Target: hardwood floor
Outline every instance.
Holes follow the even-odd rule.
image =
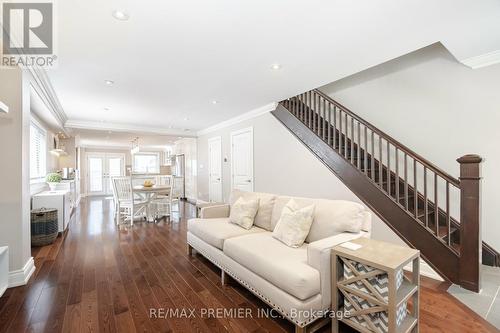
[[[0,332],[233,332],[292,332],[294,327],[287,320],[264,318],[258,315],[259,309],[268,309],[264,303],[233,281],[227,286],[221,286],[219,269],[199,255],[187,256],[185,252],[186,240],[186,219],[194,214],[194,207],[188,204],[182,205],[180,214],[174,215],[172,222],[161,222],[157,224],[136,223],[134,227],[116,227],[113,222],[111,201],[103,198],[84,199],[71,222],[69,230],[52,245],[33,249],[36,271],[26,286],[8,289],[0,301]],[[421,301],[421,332],[498,332],[496,329],[445,292],[444,285],[424,280]],[[243,308],[252,314],[238,320],[235,316],[212,316],[205,309],[219,309],[234,310]],[[177,309],[178,313],[170,313],[150,312],[156,309]],[[342,332],[352,332],[344,326]]]

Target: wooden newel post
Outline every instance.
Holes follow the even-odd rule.
[[[461,286],[472,291],[479,292],[481,279],[480,278],[481,254],[482,241],[481,234],[481,195],[480,197],[481,185],[480,165],[482,158],[477,155],[465,155],[457,160],[460,164],[460,188],[461,192],[460,205],[460,258],[459,277]]]

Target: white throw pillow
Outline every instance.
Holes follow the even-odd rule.
[[[254,219],[256,214],[259,207],[259,199],[246,200],[241,197],[230,207],[230,222],[238,225],[246,229],[250,229],[254,223]]]
[[[299,206],[294,199],[291,199],[282,210],[281,216],[273,232],[273,237],[279,240],[288,246],[295,248],[300,247],[304,242],[310,230],[313,221],[315,205],[312,205],[301,208]]]

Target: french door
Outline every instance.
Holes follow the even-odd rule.
[[[124,176],[125,172],[125,155],[117,153],[87,153],[87,195],[112,195],[112,177]]]

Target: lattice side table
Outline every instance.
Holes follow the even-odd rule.
[[[348,311],[349,317],[332,319],[332,332],[337,333],[339,320],[359,331],[365,333],[402,333],[419,331],[419,295],[420,291],[419,268],[420,251],[388,243],[365,238],[360,238],[350,242],[363,246],[356,250],[348,249],[339,245],[333,248],[331,258],[332,280],[332,310],[336,313]],[[412,274],[410,278],[404,276],[403,269],[407,264],[412,264]],[[412,302],[411,312],[407,307],[411,298]]]

